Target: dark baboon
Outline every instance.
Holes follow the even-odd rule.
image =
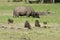
[[[12,19],[8,19],[8,24],[13,23],[13,20]]]
[[[42,26],[45,28],[47,28],[47,26]]]
[[[40,27],[39,20],[35,20],[35,27]]]
[[[48,23],[46,21],[42,23],[46,25]]]
[[[24,27],[30,29],[31,29],[31,26],[28,21],[26,21]]]

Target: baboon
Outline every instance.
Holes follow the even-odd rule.
[[[30,29],[31,29],[31,26],[28,21],[26,21],[24,27]]]
[[[40,27],[39,20],[35,20],[35,27]]]
[[[47,26],[42,26],[45,28],[47,28]]]
[[[42,27],[47,28],[46,24],[47,26],[47,22],[45,21],[43,22],[44,26]]]
[[[13,23],[13,20],[12,19],[8,19],[8,24]]]
[[[42,23],[46,25],[48,23],[46,21]]]

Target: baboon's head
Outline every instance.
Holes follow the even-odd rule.
[[[12,19],[8,19],[8,24],[11,23],[13,23],[13,20]]]
[[[35,27],[40,27],[39,20],[35,20]]]
[[[31,26],[29,22],[27,21],[26,20],[24,27],[30,29],[31,29]]]

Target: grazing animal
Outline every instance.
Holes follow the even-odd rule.
[[[8,19],[8,24],[13,23],[13,20],[12,19]]]
[[[36,18],[40,18],[39,15],[39,13],[37,12],[33,12],[32,11],[31,16]]]
[[[31,29],[31,26],[28,21],[26,21],[24,27],[30,29]]]
[[[34,17],[39,18],[39,14],[34,11],[35,10],[28,6],[24,6],[22,7],[16,7],[13,11],[13,17],[25,16],[30,17],[30,16]]]
[[[40,27],[39,20],[35,20],[35,27]]]

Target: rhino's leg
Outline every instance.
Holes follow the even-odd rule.
[[[14,10],[13,11],[13,17],[19,17],[18,13]]]
[[[29,12],[27,12],[26,15],[28,17],[30,17],[31,16]]]
[[[16,17],[16,13],[14,9],[13,11],[13,17],[15,18]]]
[[[14,19],[15,17],[19,17],[20,16],[16,13],[17,14],[13,14]]]
[[[17,16],[17,15],[13,15],[14,18],[19,16]]]
[[[14,13],[13,15],[14,19],[16,16]]]
[[[13,15],[14,19],[16,16],[16,14],[14,12]]]
[[[19,17],[19,14],[17,12],[16,17]]]

